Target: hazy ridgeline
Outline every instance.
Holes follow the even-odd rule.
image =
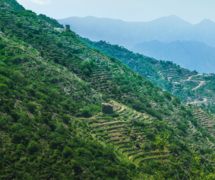
[[[176,16],[168,16],[170,17],[165,17],[149,22],[126,22],[119,20],[104,18],[89,17],[83,18],[74,17],[58,20],[62,24],[70,24],[73,31],[82,36],[94,41],[104,40],[112,44],[117,44],[129,49],[157,59],[168,60],[175,62],[185,68],[188,68],[192,70],[196,70],[200,73],[208,73],[215,72],[214,58],[215,59],[214,53],[215,41],[215,23],[209,20],[204,20],[198,24],[193,25],[183,20]]]

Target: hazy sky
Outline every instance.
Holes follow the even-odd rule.
[[[45,14],[50,17],[58,19],[74,16],[81,17],[89,16],[102,17],[106,17],[116,19],[120,19],[126,21],[149,21],[160,17],[167,16],[175,14],[183,19],[195,24],[199,22],[204,19],[210,19],[215,22],[215,0],[16,0],[21,4],[27,9],[29,9],[37,13]]]

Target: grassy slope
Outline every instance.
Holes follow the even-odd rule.
[[[87,178],[92,179],[106,179],[111,178],[126,179],[142,177],[154,179],[175,177],[186,178],[199,176],[201,172],[199,167],[205,171],[202,176],[209,175],[213,169],[211,165],[212,151],[204,148],[205,144],[213,149],[213,134],[209,135],[196,122],[195,113],[197,114],[200,122],[208,115],[200,109],[201,113],[195,112],[195,108],[182,105],[179,99],[174,97],[158,88],[141,76],[127,68],[115,59],[88,47],[77,39],[73,32],[59,33],[54,32],[54,27],[50,25],[51,19],[42,20],[33,13],[28,11],[18,12],[1,10],[0,22],[1,28],[0,42],[1,50],[0,56],[1,72],[0,86],[1,90],[1,117],[0,121],[1,135],[1,179],[13,178],[62,179],[72,178],[77,179]],[[100,103],[108,101],[113,104],[116,114],[111,116],[105,116],[98,113]],[[199,165],[198,158],[203,160]],[[202,154],[195,154],[198,150]],[[143,163],[139,167],[139,161]],[[86,119],[82,117],[92,117]],[[210,125],[205,124],[206,128]]]

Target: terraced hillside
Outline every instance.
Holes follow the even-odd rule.
[[[206,112],[199,108],[195,108],[194,115],[198,121],[198,122],[201,127],[205,127],[205,130],[210,133],[214,138],[215,136],[215,130],[214,132],[215,128],[214,130],[215,124],[215,119],[214,121],[215,117],[214,114],[211,114]]]
[[[213,131],[206,132],[212,125],[205,123],[203,127],[204,116],[197,120],[195,116],[196,108],[191,105],[186,106],[176,97],[156,86],[144,77],[125,66],[119,61],[87,46],[78,39],[72,31],[67,31],[60,33],[54,29],[60,25],[55,26],[56,21],[42,15],[37,15],[31,11],[16,9],[18,2],[14,1],[10,4],[0,1],[0,135],[0,179],[7,179],[150,179],[201,179],[214,177],[214,142]],[[102,102],[113,104],[114,108],[114,113],[110,115],[100,114]],[[211,124],[215,118],[209,113]],[[203,109],[198,109],[205,113]]]
[[[117,118],[109,117],[103,117],[99,116],[84,120],[88,121],[88,126],[92,136],[93,137],[106,146],[111,145],[113,146],[119,157],[138,166],[141,166],[142,163],[158,162],[162,164],[162,165],[170,163],[170,159],[177,157],[176,150],[175,152],[167,140],[171,135],[172,141],[176,135],[179,141],[181,135],[182,137],[185,132],[180,132],[178,125],[171,122],[168,123],[172,126],[168,126],[166,122],[159,122],[155,119],[146,114],[142,114],[135,111],[114,101],[109,102],[114,106],[114,111],[121,115]],[[195,107],[190,107],[196,110],[194,116],[199,120],[198,124],[193,125],[190,121],[187,125],[189,127],[186,134],[187,137],[185,141],[190,149],[194,150],[200,146],[205,147],[211,150],[214,149],[214,144],[210,140],[214,136],[207,138],[203,141],[201,141],[203,134],[207,131],[203,130],[201,134],[199,125],[204,126],[203,122],[204,124],[209,116],[211,120],[211,126],[207,126],[208,130],[215,123],[214,116],[215,115],[209,114],[199,108],[197,111]],[[153,136],[159,131],[163,128],[172,128],[171,133],[162,135],[163,139],[162,142],[159,142],[159,136]],[[203,115],[199,115],[199,110]],[[183,126],[181,123],[179,126]],[[210,133],[214,133],[211,130]],[[197,143],[192,143],[195,141]],[[203,154],[205,152],[202,150]]]
[[[181,98],[182,102],[194,104],[199,105],[203,108],[207,107],[211,112],[215,113],[215,108],[214,104],[215,96],[214,92],[215,84],[214,85],[215,75],[201,75],[197,73],[199,72],[194,71],[190,71],[187,69],[182,68],[178,65],[174,64],[169,61],[159,61],[152,58],[141,55],[137,53],[134,53],[122,47],[116,45],[112,45],[107,43],[103,41],[97,42],[93,42],[83,38],[79,37],[79,39],[91,47],[99,50],[109,55],[114,57],[119,60],[128,67],[132,69],[145,77],[156,85],[164,89]]]
[[[141,132],[141,127],[136,126],[133,124],[135,123],[130,120],[123,120],[121,118],[117,119],[100,119],[95,122],[95,121],[90,122],[90,124],[89,128],[92,129],[93,136],[100,141],[105,143],[106,145],[110,144],[114,145],[115,150],[118,152],[119,156],[122,155],[125,159],[130,161],[136,164],[137,165],[142,162],[149,160],[163,160],[168,158],[170,154],[170,151],[166,150],[161,151],[157,149],[153,150],[146,149],[145,146],[147,142],[151,142],[152,141],[148,140],[143,129]]]

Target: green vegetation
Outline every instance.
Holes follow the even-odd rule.
[[[8,4],[4,4],[4,6],[1,6],[5,8],[6,6],[6,8],[10,8],[16,11],[24,11],[25,10],[19,3],[18,4],[16,0],[5,0],[3,1]]]
[[[68,31],[61,33],[55,31],[55,27],[61,27],[56,21],[43,15],[38,16],[33,12],[25,10],[19,11],[14,7],[18,6],[16,2],[11,0],[11,3],[5,4],[6,1],[0,2],[0,132],[0,179],[7,179],[151,179],[214,179],[214,155],[215,145],[213,128],[215,117],[210,113],[191,105],[187,106],[182,104],[180,98],[176,97],[156,86],[144,77],[130,69],[117,60],[87,46],[77,38],[74,32]],[[114,114],[108,115],[100,114],[101,102],[108,102],[114,106]],[[5,8],[9,4],[11,8]]]

